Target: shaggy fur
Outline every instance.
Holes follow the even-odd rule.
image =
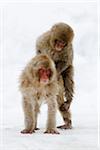
[[[36,56],[27,64],[20,77],[20,90],[22,94],[23,102],[23,109],[25,117],[25,129],[20,132],[23,133],[30,133],[35,132],[35,129],[37,129],[37,118],[39,110],[40,107],[44,99],[48,106],[48,112],[47,127],[45,133],[59,134],[57,133],[59,133],[56,128],[56,119],[57,101],[57,97],[61,97],[59,98],[62,99],[60,103],[64,104],[62,103],[64,102],[64,98],[63,94],[64,92],[63,81],[61,77],[60,77],[58,81],[57,76],[57,74],[55,66],[53,62],[47,55],[41,55],[43,54]],[[47,67],[45,66],[47,65],[52,71],[52,75],[48,82],[49,83],[44,84],[39,82],[39,78],[38,71],[41,66]]]
[[[66,99],[65,103],[61,104],[59,107],[65,123],[67,125],[65,125],[60,128],[68,129],[66,128],[71,128],[71,116],[69,112],[70,105],[72,101],[73,97],[74,89],[73,72],[73,53],[72,42],[74,35],[72,28],[68,25],[64,23],[57,23],[59,24],[55,24],[50,30],[43,34],[37,39],[36,48],[37,50],[37,54],[44,53],[48,54],[53,60],[55,63],[58,74],[62,76],[64,83],[65,91],[65,95]],[[67,43],[63,50],[59,52],[55,50],[55,45],[54,47],[55,40],[62,40]],[[69,127],[69,123],[70,121],[70,125]]]

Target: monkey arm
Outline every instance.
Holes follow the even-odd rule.
[[[65,51],[62,58],[61,59],[59,55],[59,60],[57,61],[55,61],[56,68],[58,72],[58,75],[62,74],[71,64],[72,67],[73,55],[72,46],[70,43],[67,48],[67,53],[65,48]],[[69,53],[68,54],[68,52],[69,52]]]
[[[67,69],[67,63],[64,61],[59,61],[54,64],[56,64],[57,72],[58,70],[58,75],[59,75],[64,71]]]

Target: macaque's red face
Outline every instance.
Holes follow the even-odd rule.
[[[63,48],[66,46],[66,42],[62,40],[56,40],[55,43],[55,47],[56,51],[60,51],[64,49]]]
[[[48,83],[52,74],[52,73],[51,69],[41,68],[39,70],[39,79],[41,83]]]

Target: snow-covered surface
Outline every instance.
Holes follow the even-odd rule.
[[[81,150],[85,149],[88,150],[97,150],[98,142],[98,129],[97,106],[97,53],[98,47],[97,24],[97,8],[96,3],[54,3],[47,4],[37,3],[31,4],[14,4],[6,5],[3,10],[3,47],[3,99],[2,101],[3,105],[2,124],[3,128],[1,134],[2,132],[2,142],[1,149],[4,150],[76,150],[74,149]],[[37,37],[42,33],[47,30],[55,23],[63,21],[67,23],[73,27],[75,33],[74,44],[74,49],[75,83],[75,93],[72,106],[71,106],[73,122],[73,130],[59,130],[61,135],[51,135],[43,134],[45,129],[46,119],[46,112],[47,108],[46,104],[42,106],[40,115],[38,125],[40,129],[35,133],[31,135],[23,135],[19,133],[24,126],[23,121],[23,114],[21,104],[21,97],[20,93],[18,89],[18,79],[22,69],[30,59],[32,57],[35,55],[35,42]],[[59,112],[57,114],[57,125],[62,124],[63,122]]]
[[[55,4],[55,1],[58,2],[83,2],[81,3],[87,2],[85,3],[90,2],[96,2],[99,0],[61,0],[63,1],[59,0],[37,0],[38,1],[34,0],[16,0],[18,1],[14,0],[0,0],[0,3],[4,4],[7,3],[30,3],[35,2],[35,3],[43,1],[41,2],[54,2]]]

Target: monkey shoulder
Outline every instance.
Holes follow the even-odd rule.
[[[37,53],[40,52],[38,53],[42,53],[50,47],[50,41],[49,43],[50,39],[50,31],[48,31],[46,32],[39,37],[38,38],[36,42],[36,49]]]
[[[29,64],[28,64],[22,72],[22,75],[21,73],[19,81],[20,83],[20,89],[23,90],[30,90],[33,86],[33,78],[32,73],[30,69]]]

